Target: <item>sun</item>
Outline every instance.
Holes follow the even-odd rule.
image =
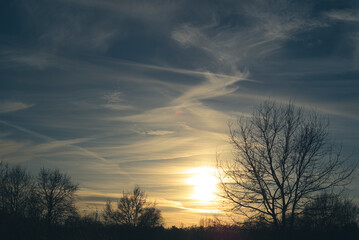
[[[186,180],[187,184],[192,185],[193,185],[193,193],[191,197],[196,200],[203,202],[207,202],[215,200],[217,197],[216,193],[217,189],[217,186],[219,182],[218,178],[215,175],[216,170],[214,168],[206,167],[203,167],[199,168],[194,168],[189,171],[189,174],[192,174],[192,176]]]

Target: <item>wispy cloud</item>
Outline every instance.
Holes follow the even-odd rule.
[[[177,9],[178,4],[175,2],[162,1],[158,0],[154,1],[132,0],[124,0],[119,3],[118,1],[114,0],[100,1],[102,0],[78,0],[74,1],[68,0],[59,0],[57,1],[67,2],[73,4],[81,5],[87,7],[91,7],[102,8],[102,9],[120,14],[119,17],[123,17],[124,16],[151,22],[165,19],[169,17],[173,11]]]
[[[357,9],[344,9],[342,10],[334,10],[326,12],[324,15],[330,18],[339,21],[359,22],[359,10]]]
[[[86,49],[90,49],[93,51],[98,51],[103,52],[107,50],[110,46],[114,38],[118,36],[119,33],[115,26],[110,25],[105,22],[101,21],[89,20],[85,18],[81,18],[80,16],[67,15],[63,20],[58,22],[56,26],[50,29],[42,35],[40,39],[45,42],[50,42],[53,46],[58,47],[65,48]],[[87,21],[92,21],[92,28],[87,28]]]
[[[35,54],[17,55],[13,55],[8,59],[9,61],[21,64],[39,69],[43,69],[51,65],[50,60],[47,55],[43,54],[37,54],[39,53]]]
[[[106,103],[102,105],[104,106],[104,107],[115,110],[125,110],[132,109],[135,107],[128,105],[125,104],[125,100],[122,97],[122,93],[119,91],[111,91],[113,92],[106,93],[103,97]]]
[[[60,148],[77,144],[86,142],[90,140],[91,139],[86,138],[82,138],[80,139],[61,140],[57,140],[40,144],[36,145],[37,146],[32,147],[32,151],[35,152],[43,152],[41,153],[52,151],[57,148]]]
[[[297,33],[311,30],[320,27],[326,27],[326,23],[317,19],[309,18],[307,16],[310,9],[299,5],[291,6],[294,4],[287,1],[273,1],[267,2],[259,1],[253,1],[253,5],[249,2],[238,4],[237,9],[232,10],[234,16],[245,18],[244,24],[232,25],[222,23],[220,18],[214,18],[211,24],[196,25],[189,23],[185,23],[173,30],[171,37],[184,48],[193,47],[203,50],[212,56],[212,65],[217,66],[216,70],[227,71],[235,70],[240,66],[245,66],[254,60],[260,60],[271,55],[281,48],[286,40],[292,39]],[[301,9],[301,11],[293,9]]]
[[[26,109],[31,107],[35,105],[33,104],[27,104],[22,102],[16,101],[3,101],[5,102],[0,102],[0,114],[3,113],[5,113],[17,111]]]
[[[25,141],[6,140],[2,137],[0,137],[0,161],[8,161],[7,156],[14,153],[19,152],[23,149],[28,147],[30,143]]]
[[[236,87],[231,86],[236,82],[247,79],[248,73],[242,73],[237,70],[237,76],[230,77],[222,76],[217,76],[209,74],[206,76],[206,80],[203,83],[193,87],[187,91],[181,96],[173,100],[173,104],[182,104],[186,105],[201,100],[208,99],[221,96],[232,93],[236,90]]]
[[[171,134],[175,133],[174,131],[164,130],[149,130],[147,131],[139,129],[133,129],[133,131],[141,135],[146,136],[146,135],[153,136],[162,136]]]
[[[36,132],[17,125],[6,122],[7,121],[0,120],[0,123],[6,125],[10,127],[29,134],[35,137],[48,141],[48,143],[43,144],[33,148],[29,151],[33,152],[36,149],[41,151],[66,146],[71,146],[71,147],[84,153],[88,156],[90,156],[99,160],[106,162],[106,159],[102,157],[96,153],[89,150],[83,147],[77,146],[74,144],[86,141],[89,139],[76,139],[61,141],[59,141],[53,138]]]
[[[104,53],[120,40],[125,38],[131,35],[132,29],[128,26],[127,21],[132,21],[137,22],[149,28],[163,29],[164,23],[170,22],[179,4],[171,1],[146,1],[140,0],[133,1],[123,0],[119,1],[109,0],[104,1],[96,0],[78,0],[74,1],[66,0],[57,0],[56,7],[53,7],[53,1],[43,1],[40,8],[38,3],[27,1],[23,2],[23,10],[27,11],[27,17],[33,22],[37,22],[41,29],[41,33],[37,40],[54,49],[71,49],[76,52],[83,51],[87,51]],[[51,21],[51,25],[42,24],[41,21]],[[81,12],[87,12],[87,14],[78,14],[79,10]],[[44,9],[46,9],[48,14],[44,14]]]
[[[4,45],[0,43],[0,50],[2,54],[0,56],[0,62],[3,68],[12,69],[17,68],[15,69],[22,68],[32,68],[36,70],[43,70],[50,67],[63,68],[65,65],[63,61],[64,59],[48,50],[41,49],[37,48],[36,49],[32,48],[25,47],[21,45],[13,46],[9,47]]]

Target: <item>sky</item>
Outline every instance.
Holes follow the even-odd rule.
[[[329,118],[331,138],[343,146],[344,152],[358,160],[359,125],[359,2],[342,0],[252,0],[224,1],[185,0],[169,1],[149,0],[1,0],[0,5],[0,160],[13,165],[19,164],[35,174],[43,167],[59,169],[70,176],[74,182],[79,183],[78,204],[84,212],[101,211],[106,200],[119,198],[123,191],[129,191],[138,183],[162,211],[167,226],[196,224],[201,217],[223,216],[225,207],[217,197],[201,191],[207,183],[215,181],[210,177],[214,171],[216,154],[230,152],[227,123],[238,116],[248,116],[254,107],[268,99],[283,102],[292,100],[296,106],[315,111]],[[359,182],[357,177],[351,187],[353,198],[359,198]]]

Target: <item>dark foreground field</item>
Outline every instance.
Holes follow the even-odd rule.
[[[195,240],[228,240],[277,239],[296,239],[300,240],[319,239],[346,239],[355,240],[359,239],[359,231],[357,226],[348,227],[344,229],[337,229],[333,228],[329,229],[314,230],[306,229],[298,229],[288,232],[282,232],[266,229],[255,228],[246,230],[237,226],[194,227],[186,228],[176,228],[178,227],[166,228],[161,227],[153,228],[138,228],[115,225],[106,225],[101,222],[88,219],[77,219],[66,223],[62,225],[55,225],[49,226],[43,222],[37,221],[32,221],[19,218],[3,218],[0,221],[0,239],[32,239],[77,240],[96,240],[94,239],[112,240],[119,239],[124,240],[129,239],[134,240],[138,239]]]

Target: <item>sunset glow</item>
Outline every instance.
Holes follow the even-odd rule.
[[[229,162],[237,157],[230,142],[228,126],[238,118],[250,121],[251,112],[267,99],[279,102],[293,101],[293,105],[307,111],[313,111],[330,120],[331,137],[343,146],[342,155],[359,159],[359,87],[359,1],[333,0],[321,1],[277,0],[209,1],[118,0],[49,0],[31,1],[1,0],[0,12],[0,162],[25,168],[35,177],[41,168],[57,169],[71,177],[79,187],[77,205],[81,213],[101,213],[107,200],[115,201],[125,192],[130,191],[138,184],[163,213],[165,226],[196,225],[202,217],[215,215],[226,218],[228,207],[218,195],[221,189],[217,175],[216,162],[219,156]],[[355,196],[359,199],[359,190],[355,190]]]
[[[217,177],[215,175],[215,169],[211,168],[204,167],[202,168],[195,168],[190,171],[192,175],[192,177],[188,178],[186,182],[189,184],[193,186],[193,191],[191,196],[194,200],[202,202],[207,202],[214,201],[217,197],[216,193],[217,189],[218,181]]]

